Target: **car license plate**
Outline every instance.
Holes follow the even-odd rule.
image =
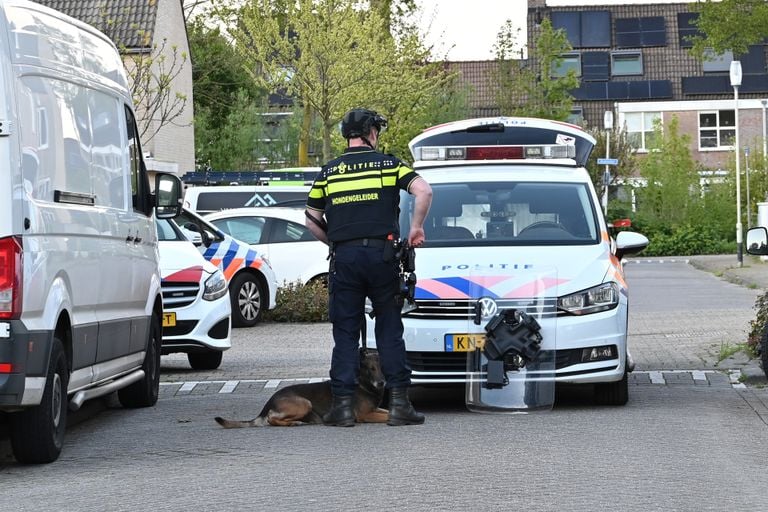
[[[467,352],[483,348],[485,343],[485,335],[481,333],[475,333],[471,334],[449,334],[445,335],[445,350],[448,352]]]
[[[163,319],[162,326],[165,327],[172,327],[176,326],[176,313],[174,312],[170,312],[168,313],[163,313]]]

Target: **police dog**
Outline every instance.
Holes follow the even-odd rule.
[[[291,385],[281,389],[274,393],[264,406],[258,417],[248,421],[229,420],[216,416],[215,421],[225,428],[235,428],[269,426],[294,426],[306,424],[323,424],[322,418],[331,408],[332,396],[330,380],[324,382]],[[384,394],[385,382],[380,366],[378,353],[372,350],[360,349],[360,367],[358,388],[355,393],[354,410],[357,423],[387,423],[388,411],[379,407]]]

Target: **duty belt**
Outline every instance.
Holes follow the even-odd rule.
[[[360,238],[356,239],[353,239],[335,242],[333,242],[333,247],[352,246],[359,246],[366,247],[381,248],[385,247],[387,240],[380,238]]]

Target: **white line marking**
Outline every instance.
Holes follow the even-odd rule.
[[[179,392],[191,392],[198,383],[199,382],[193,381],[189,382],[184,382],[179,390]]]
[[[704,371],[698,370],[692,370],[691,373],[694,381],[698,380],[701,381],[706,381],[706,375]]]
[[[239,383],[239,381],[226,381],[222,387],[219,391],[220,394],[223,394],[232,393]]]
[[[278,387],[281,381],[281,380],[276,379],[272,379],[268,381],[267,381],[264,387],[265,389],[269,389],[276,388]]]
[[[658,371],[649,371],[648,373],[652,384],[666,384],[666,382],[662,372]]]
[[[308,383],[317,383],[322,382],[326,380],[325,378],[311,378]]]

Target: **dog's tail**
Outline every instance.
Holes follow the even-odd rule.
[[[265,418],[260,416],[251,420],[244,421],[232,420],[228,420],[221,417],[214,417],[215,421],[224,428],[234,428],[257,427],[267,426],[268,424]]]

